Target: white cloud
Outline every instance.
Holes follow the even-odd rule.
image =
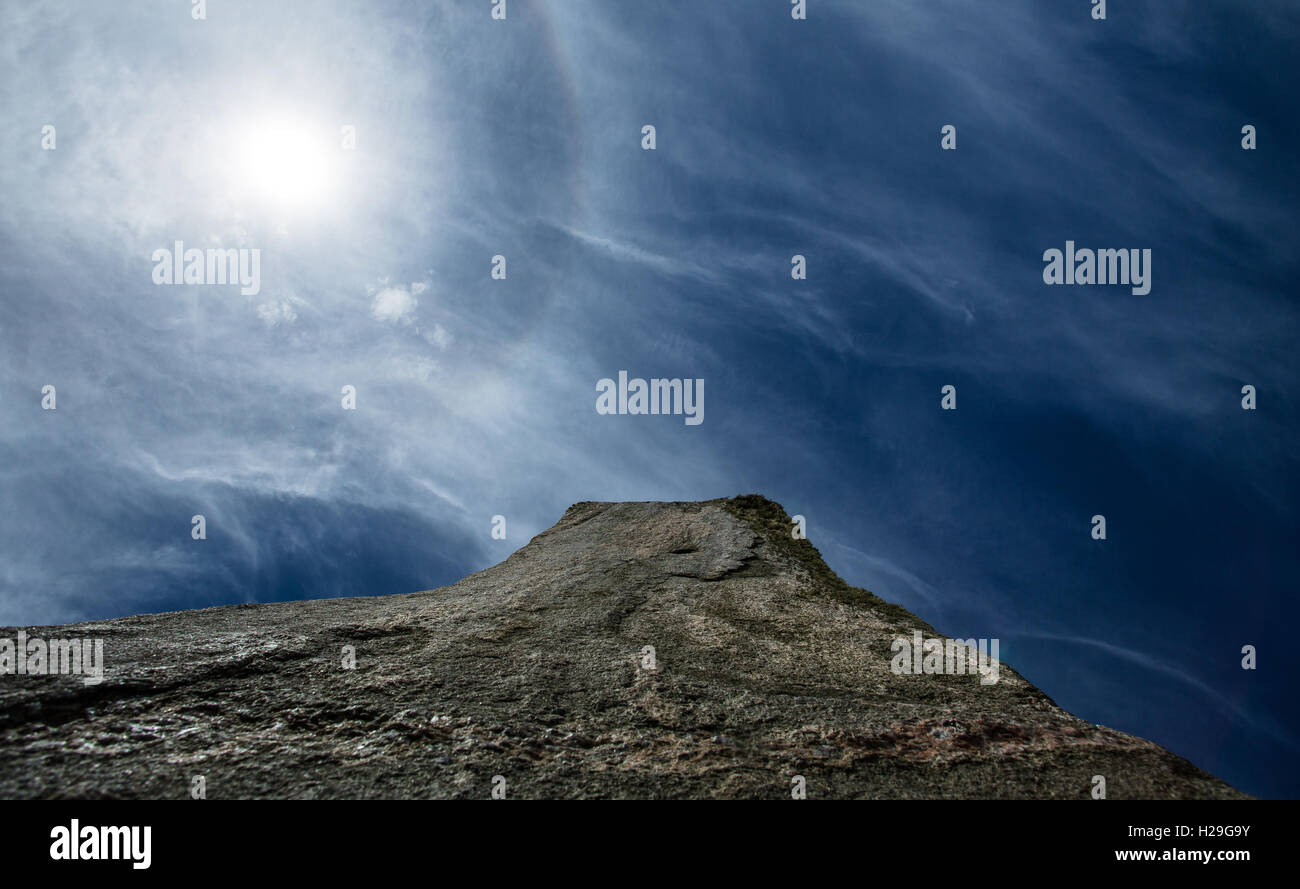
[[[426,335],[426,338],[441,350],[445,351],[452,342],[452,335],[441,324],[435,324],[433,332]]]
[[[279,324],[292,324],[297,318],[297,313],[289,301],[285,300],[273,300],[259,305],[257,310],[259,317],[269,326],[273,327]]]
[[[418,302],[411,291],[422,292],[426,285],[411,285],[411,289],[400,286],[388,286],[378,291],[374,296],[371,309],[372,316],[377,320],[408,326],[413,323]],[[420,290],[415,290],[419,286]]]

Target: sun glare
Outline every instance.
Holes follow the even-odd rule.
[[[247,199],[266,201],[284,209],[316,207],[332,197],[338,185],[339,140],[324,128],[292,119],[270,118],[249,126],[240,133],[236,144],[233,168],[234,186]]]

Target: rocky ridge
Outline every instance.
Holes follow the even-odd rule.
[[[208,797],[359,797],[486,798],[501,779],[510,798],[790,798],[794,776],[803,776],[809,798],[1090,798],[1093,775],[1106,776],[1108,798],[1241,798],[1245,795],[1154,743],[1077,719],[1003,663],[996,684],[982,684],[978,675],[900,675],[890,670],[892,638],[938,632],[905,610],[846,583],[828,568],[810,542],[792,538],[790,519],[777,503],[751,495],[692,503],[580,503],[505,561],[448,587],[404,595],[234,606],[26,630],[30,636],[104,639],[105,681],[92,686],[73,676],[0,676],[0,795],[12,798],[186,798],[200,775]],[[356,667],[343,666],[350,645]]]

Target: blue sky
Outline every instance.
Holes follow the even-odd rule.
[[[959,637],[1000,637],[1004,659],[1077,715],[1155,740],[1253,794],[1300,796],[1293,672],[1285,630],[1297,622],[1297,225],[1296,5],[1286,2],[1110,2],[1106,22],[1091,20],[1088,2],[810,2],[807,21],[794,22],[782,0],[709,4],[509,1],[506,21],[491,20],[488,3],[213,2],[198,22],[182,2],[5,4],[0,30],[0,624],[45,624],[238,602],[401,592],[440,586],[498,561],[581,500],[691,500],[759,491],[807,518],[811,538],[839,573]],[[705,379],[705,421],[595,413],[595,382],[625,369],[632,375]],[[152,252],[175,242],[261,250],[261,289],[154,286]],[[1044,286],[1042,252],[1070,239],[1087,248],[1151,248],[1153,289]],[[248,135],[285,120],[313,147],[271,171],[240,153]],[[306,176],[310,194],[284,198],[274,181]],[[339,126],[356,127],[357,150],[338,151]],[[940,386],[957,386],[958,410],[940,411]],[[1241,670],[1242,645],[1258,646],[1259,670]],[[957,126],[957,151],[939,150],[942,125]],[[190,539],[191,515],[207,516],[207,540]],[[794,253],[808,257],[808,280],[790,278]],[[1258,387],[1258,410],[1240,409],[1244,384]],[[494,514],[508,517],[507,541],[489,537]],[[1106,515],[1108,540],[1090,538],[1092,515]],[[41,410],[43,385],[57,386],[57,411]],[[356,386],[357,410],[340,409],[341,386]],[[1258,128],[1258,150],[1240,148],[1245,123]],[[489,278],[494,254],[507,257],[507,280]],[[657,150],[641,150],[642,125],[656,126]],[[40,148],[45,125],[56,126],[56,150]]]

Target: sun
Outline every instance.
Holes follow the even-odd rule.
[[[340,139],[324,126],[289,116],[267,116],[238,128],[231,166],[232,186],[244,199],[268,203],[282,210],[316,208],[331,200],[338,189],[340,176]]]

